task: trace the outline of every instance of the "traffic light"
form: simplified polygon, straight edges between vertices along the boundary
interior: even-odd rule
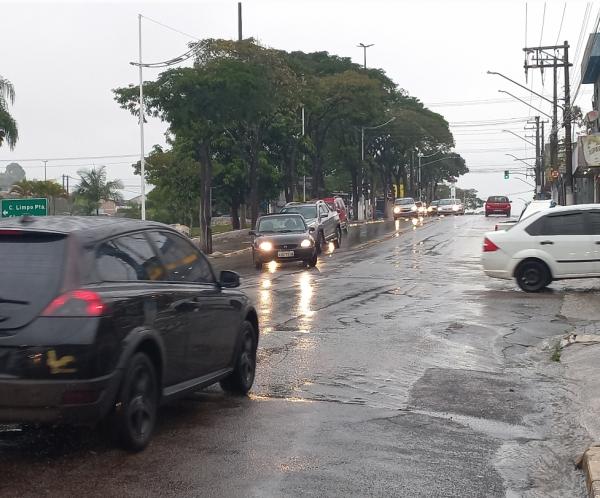
[[[505,170],[504,173],[504,179],[509,179],[509,170]]]

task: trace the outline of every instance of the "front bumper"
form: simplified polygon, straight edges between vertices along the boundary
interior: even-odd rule
[[[421,215],[416,211],[402,211],[404,212],[397,213],[393,213],[395,219],[417,217]]]
[[[307,261],[315,256],[315,247],[311,247],[307,248],[301,248],[289,249],[294,252],[294,256],[278,257],[278,251],[285,251],[285,249],[277,249],[267,252],[262,252],[254,249],[254,262],[263,264],[272,261],[280,262],[301,261]]]
[[[121,380],[121,370],[117,370],[106,376],[93,379],[79,380],[47,380],[3,378],[0,375],[0,422],[9,423],[62,423],[76,425],[93,425],[105,417],[115,400]],[[72,405],[76,398],[86,401]]]

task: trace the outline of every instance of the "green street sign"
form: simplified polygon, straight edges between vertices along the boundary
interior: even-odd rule
[[[0,217],[4,218],[11,217],[26,216],[24,215],[35,216],[46,216],[48,209],[48,203],[46,198],[33,198],[31,199],[2,199],[0,202]]]

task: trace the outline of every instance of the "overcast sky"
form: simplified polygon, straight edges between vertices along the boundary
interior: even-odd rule
[[[588,34],[594,30],[600,2],[591,2],[587,26],[584,22],[588,1],[451,0],[244,0],[244,37],[255,37],[265,45],[287,50],[327,51],[362,63],[362,50],[356,46],[359,42],[375,45],[368,49],[368,66],[382,68],[404,89],[447,118],[455,135],[456,149],[474,172],[460,178],[459,186],[478,189],[482,197],[494,194],[508,194],[518,203],[518,197],[531,199],[530,187],[518,179],[504,180],[502,172],[480,172],[519,166],[506,153],[531,159],[535,150],[502,128],[523,135],[526,119],[537,112],[497,91],[501,88],[530,101],[527,92],[485,71],[493,69],[525,84],[522,48],[527,45],[551,45],[568,39],[574,64],[572,78],[576,90],[580,64]],[[139,81],[137,70],[128,63],[138,58],[138,13],[198,38],[237,38],[237,0],[178,2],[8,2],[0,0],[0,74],[14,83],[17,99],[12,111],[19,124],[20,139],[14,151],[0,148],[0,172],[8,162],[17,160],[26,170],[29,178],[43,179],[43,159],[48,159],[48,178],[60,179],[63,174],[75,175],[79,168],[106,163],[110,177],[124,179],[127,197],[139,194],[139,178],[133,175],[131,165],[135,157],[116,157],[93,160],[68,160],[59,158],[139,155],[139,130],[136,119],[114,103],[111,89]],[[143,62],[161,61],[184,53],[191,38],[143,19]],[[164,142],[165,125],[152,118],[146,126],[146,152],[155,144]],[[551,95],[551,74],[547,73],[543,84],[538,71],[528,73],[534,91]],[[591,109],[591,85],[583,85],[576,100],[585,112]],[[550,114],[550,106],[535,97],[531,103]],[[147,69],[143,79],[154,79],[159,72]]]

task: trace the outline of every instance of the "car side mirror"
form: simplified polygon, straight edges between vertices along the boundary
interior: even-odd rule
[[[256,236],[256,231],[254,230],[252,230],[248,232],[248,235],[252,236]]]
[[[315,232],[315,227],[309,227],[308,231],[311,232]]]
[[[219,283],[221,287],[226,288],[236,288],[240,286],[240,278],[239,274],[233,271],[224,270],[220,272]]]

